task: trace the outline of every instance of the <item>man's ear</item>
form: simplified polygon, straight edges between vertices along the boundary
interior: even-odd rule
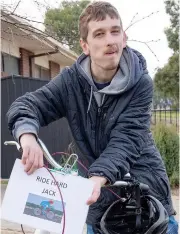
[[[82,49],[84,53],[84,54],[89,55],[89,47],[87,42],[85,42],[81,37],[80,39],[80,44]]]
[[[127,45],[128,36],[127,35],[125,31],[123,33],[123,47],[124,49]]]

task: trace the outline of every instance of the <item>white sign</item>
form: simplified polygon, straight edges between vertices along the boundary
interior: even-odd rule
[[[65,234],[82,234],[83,229],[86,219],[89,206],[85,203],[92,193],[93,187],[93,182],[79,176],[65,175],[55,172],[52,173],[56,180],[56,182],[46,168],[37,169],[32,175],[27,175],[24,171],[24,167],[22,164],[20,159],[16,159],[10,178],[3,201],[2,206],[1,218],[13,222],[26,225],[31,227],[61,234],[63,229],[64,217],[65,219]],[[59,187],[63,197],[63,203],[62,202],[58,187]],[[63,205],[64,203],[65,213],[65,217],[63,212]]]

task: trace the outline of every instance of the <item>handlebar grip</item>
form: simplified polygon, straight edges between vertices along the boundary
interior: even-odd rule
[[[125,181],[117,181],[113,184],[109,186],[118,187],[125,187],[129,185],[129,183]]]
[[[144,191],[144,192],[148,192],[150,188],[149,187],[147,184],[141,183],[140,184],[140,189]]]
[[[6,141],[5,140],[4,145],[15,145],[16,146],[18,151],[22,152],[22,149],[20,145],[18,145],[20,144],[15,141]]]

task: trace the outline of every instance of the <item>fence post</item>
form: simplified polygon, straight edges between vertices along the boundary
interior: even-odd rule
[[[165,108],[165,125],[166,123],[166,113],[167,109],[166,111],[166,105]]]
[[[172,110],[170,110],[170,124],[172,124]]]

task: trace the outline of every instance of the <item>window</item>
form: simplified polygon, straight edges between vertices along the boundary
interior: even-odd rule
[[[42,67],[38,65],[35,65],[35,77],[38,78],[45,80],[50,80],[50,76],[49,69]]]
[[[5,53],[1,53],[1,71],[2,71],[8,74],[9,75],[20,75],[20,59],[11,55]]]

